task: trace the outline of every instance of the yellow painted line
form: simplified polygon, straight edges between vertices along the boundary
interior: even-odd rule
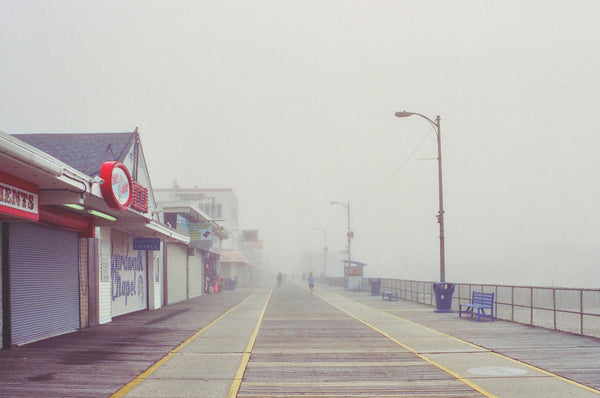
[[[247,346],[243,353],[241,361],[237,371],[232,382],[230,389],[227,396],[229,398],[235,398],[238,392],[248,363],[259,331],[269,302],[273,291],[273,289],[271,289],[260,315],[254,330],[250,338]]]
[[[427,330],[437,333],[442,336],[452,339],[471,346],[475,348],[483,350],[501,358],[505,359],[546,375],[594,393],[600,396],[600,391],[564,377],[543,369],[518,360],[499,353],[478,345],[445,333],[399,316],[374,307],[370,307],[412,324],[419,326]]]
[[[390,340],[413,354],[419,358],[427,362],[452,376],[458,380],[489,398],[498,398],[497,396],[479,386],[468,379],[423,355],[412,348],[401,342],[387,333],[381,330],[342,308],[319,295],[320,297],[331,305],[368,327],[381,334]]]
[[[378,308],[369,306],[371,308],[402,320],[406,322],[423,328],[430,331],[437,333],[441,336],[455,340],[468,345],[474,348],[479,349],[528,368],[554,378],[596,394],[596,395],[600,395],[600,391],[564,377],[538,367],[526,363],[491,350],[473,343],[445,333],[418,323],[399,316],[385,311]],[[320,296],[323,299],[342,311],[346,313],[370,327],[376,330],[375,328],[332,303]],[[414,352],[414,351],[410,349],[408,350]],[[379,332],[383,334],[385,332]]]
[[[219,321],[228,314],[245,302],[248,298],[256,293],[257,289],[251,294],[239,303],[226,311],[207,325],[198,331],[193,335],[171,351],[127,384],[112,395],[111,398],[118,398],[122,397],[141,383],[168,361],[177,353],[186,346]]]

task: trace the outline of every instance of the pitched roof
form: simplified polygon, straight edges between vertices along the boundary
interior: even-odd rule
[[[135,139],[137,132],[130,133],[108,133],[68,134],[15,134],[13,136],[45,152],[89,176],[93,176],[97,175],[103,162],[115,160],[122,161],[128,152]]]

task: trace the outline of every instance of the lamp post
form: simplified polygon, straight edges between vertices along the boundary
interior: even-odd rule
[[[438,161],[438,176],[439,198],[439,211],[437,217],[440,228],[440,282],[445,282],[445,268],[444,223],[443,195],[442,176],[441,138],[440,135],[440,116],[436,117],[435,121],[419,113],[409,112],[404,111],[402,112],[396,112],[395,116],[400,118],[415,115],[422,117],[435,127],[437,139],[438,155],[437,159]]]
[[[434,284],[434,291],[436,292],[437,312],[449,312],[452,301],[452,295],[454,288],[454,284],[445,284],[445,247],[444,224],[443,190],[442,179],[442,166],[441,143],[440,115],[436,116],[435,121],[419,113],[403,111],[401,112],[396,112],[395,116],[400,118],[409,117],[413,115],[419,116],[428,121],[435,129],[437,138],[438,159],[438,177],[439,199],[439,211],[437,216],[440,232],[439,238],[440,254],[440,284]],[[443,285],[446,285],[444,289]]]
[[[328,248],[327,249],[326,236],[326,229],[322,228],[315,227],[314,229],[317,230],[319,230],[323,232],[323,243],[324,247],[323,252],[323,275],[326,276],[326,260]]]
[[[346,203],[333,201],[329,203],[332,205],[338,204],[344,206],[347,210],[347,266],[350,266],[351,258],[351,238],[353,237],[353,233],[350,229],[350,204],[351,203],[347,202]]]

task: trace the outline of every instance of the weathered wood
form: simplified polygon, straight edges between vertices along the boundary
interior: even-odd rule
[[[483,323],[459,317],[457,313],[434,313],[432,307],[402,300],[392,303],[374,299],[364,294],[340,291],[336,291],[358,301],[406,319],[448,334],[506,356],[537,367],[595,389],[600,389],[600,373],[597,368],[600,361],[600,339],[524,325],[495,319],[494,323]]]
[[[310,396],[317,397],[375,397],[380,396],[411,397],[480,397],[479,393],[443,371],[404,349],[387,338],[333,307],[317,297],[308,295],[305,291],[292,287],[275,290],[269,304],[239,391],[237,396],[245,398],[262,397]]]
[[[204,296],[153,311],[143,311],[116,318],[110,323],[26,345],[0,351],[0,397],[108,397],[157,361],[200,329],[247,296],[251,290],[238,290],[233,292]]]

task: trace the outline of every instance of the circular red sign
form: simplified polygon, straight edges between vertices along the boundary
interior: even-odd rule
[[[128,208],[131,203],[133,198],[132,187],[132,180],[129,172],[127,168],[123,163],[115,161],[108,162],[105,162],[101,167],[100,176],[104,181],[100,186],[102,195],[109,207],[121,210]]]

